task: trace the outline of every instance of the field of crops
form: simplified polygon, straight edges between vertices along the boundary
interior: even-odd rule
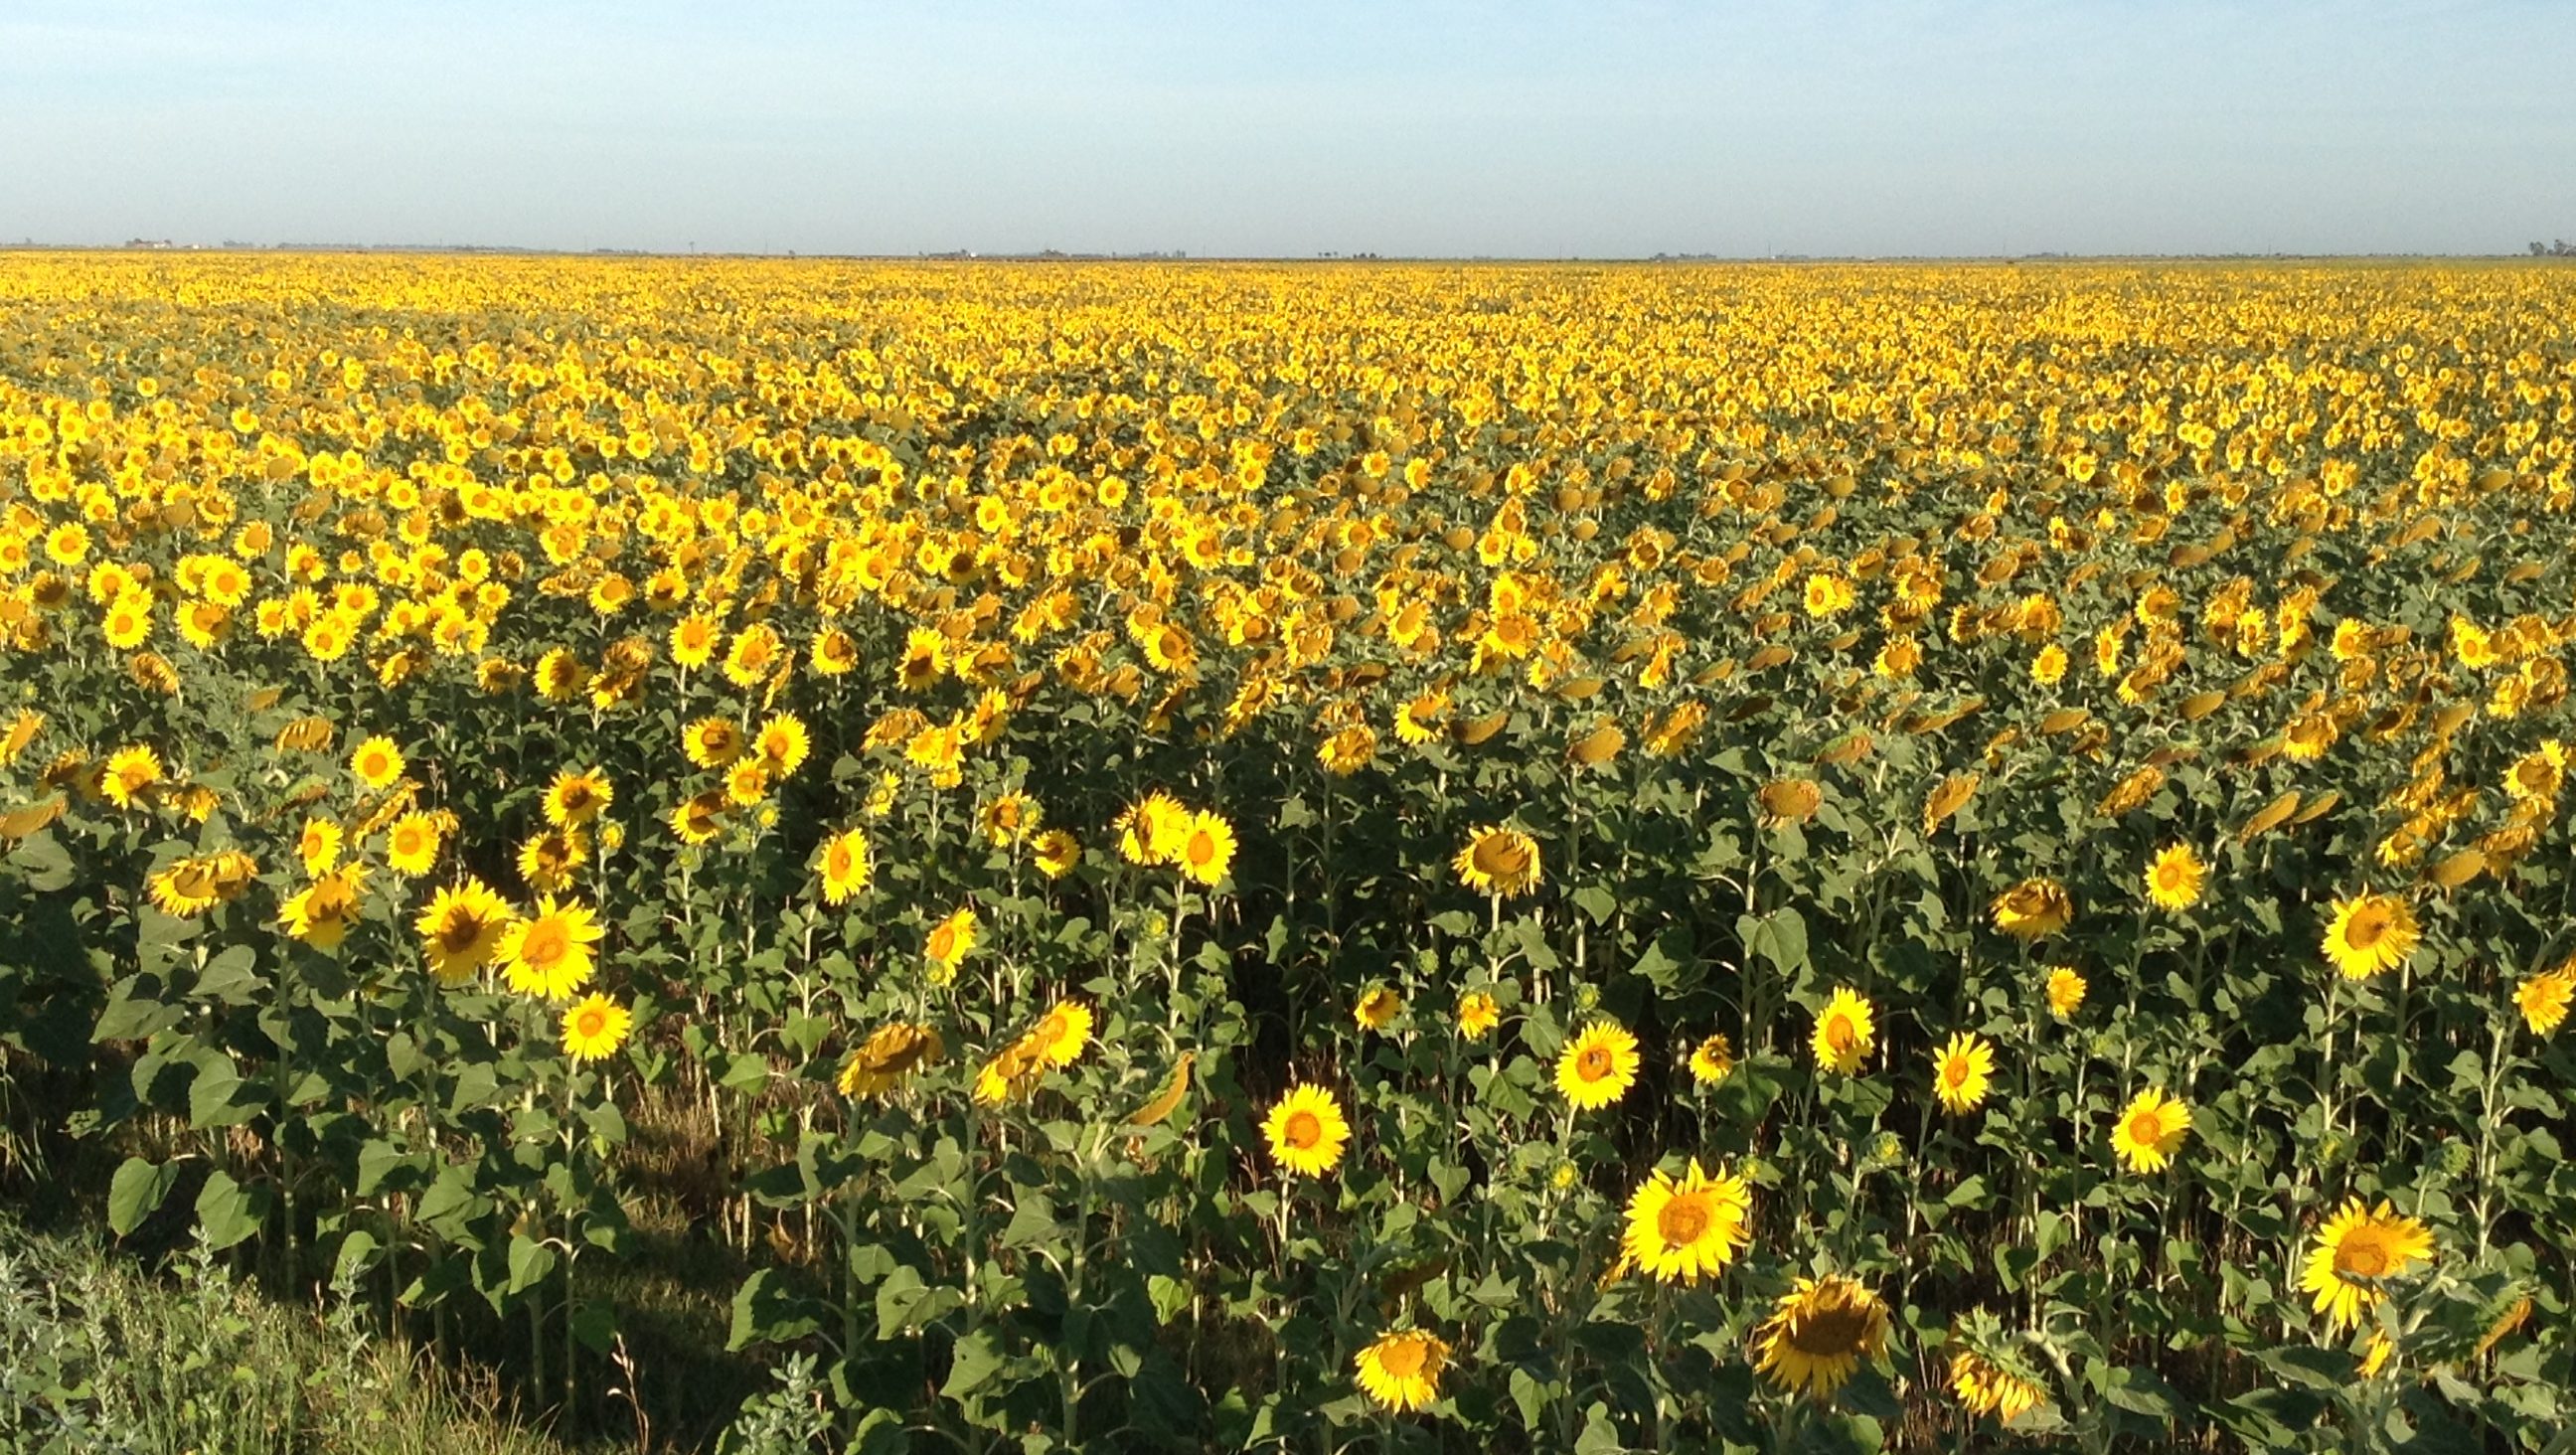
[[[806,1358],[851,1449],[2541,1449],[2576,1413],[2576,1175],[2562,1161],[2576,941],[2563,789],[2576,602],[2576,269],[2534,267],[1269,267],[25,254],[0,256],[0,1179],[18,1191],[95,1166],[83,1205],[141,1249],[208,1244],[290,1297],[316,1290],[501,1368],[534,1408],[594,1408],[626,1368],[620,1270],[699,1243],[731,1258],[731,1343],[748,1358]],[[635,1226],[679,1149],[699,1190],[677,1231]]]

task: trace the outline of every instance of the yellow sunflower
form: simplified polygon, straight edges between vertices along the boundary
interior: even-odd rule
[[[2206,868],[2189,844],[2174,844],[2160,851],[2145,873],[2146,888],[2151,901],[2160,908],[2172,911],[2187,909],[2200,899]]]
[[[1041,831],[1030,841],[1033,857],[1041,871],[1051,879],[1061,878],[1079,863],[1081,850],[1079,842],[1070,831],[1058,828]]]
[[[376,735],[363,740],[355,748],[350,759],[350,771],[369,792],[382,792],[403,776],[406,766],[405,759],[394,742],[388,736]]]
[[[1688,1059],[1688,1067],[1695,1081],[1704,1086],[1713,1086],[1727,1079],[1734,1067],[1734,1058],[1730,1038],[1721,1032],[1704,1038],[1693,1049]]]
[[[1452,863],[1469,888],[1506,898],[1517,896],[1541,883],[1542,863],[1539,847],[1529,835],[1508,827],[1488,826],[1472,830],[1468,844],[1459,850]]]
[[[1654,1170],[1630,1197],[1622,1246],[1623,1261],[1663,1282],[1694,1282],[1714,1274],[1734,1259],[1749,1241],[1750,1187],[1744,1176],[1723,1172],[1711,1178],[1694,1158],[1679,1179]]]
[[[1361,1028],[1374,1031],[1382,1031],[1401,1013],[1403,1005],[1401,996],[1390,987],[1378,983],[1367,988],[1356,1002],[1354,1008],[1354,1019]]]
[[[1179,866],[1186,876],[1203,885],[1214,886],[1225,877],[1235,853],[1236,843],[1232,828],[1222,816],[1212,812],[1200,812],[1192,815],[1181,838],[1177,858]]]
[[[361,917],[359,897],[364,878],[363,866],[354,864],[316,879],[310,886],[283,902],[280,919],[288,934],[320,949],[334,949],[342,942],[349,927]]]
[[[99,787],[108,800],[120,809],[131,807],[165,776],[163,766],[155,751],[147,746],[136,745],[119,749],[109,757]]]
[[[1756,1368],[1778,1389],[1790,1392],[1802,1391],[1820,1399],[1831,1396],[1865,1361],[1883,1358],[1891,1324],[1888,1308],[1875,1292],[1847,1276],[1829,1275],[1822,1278],[1800,1278],[1793,1289],[1780,1297],[1770,1315],[1752,1336],[1759,1350]]]
[[[1622,1098],[1635,1082],[1640,1063],[1637,1037],[1612,1021],[1595,1021],[1563,1045],[1555,1070],[1555,1084],[1571,1105],[1580,1110],[1593,1110],[1608,1106]]]
[[[2053,879],[2043,877],[2026,879],[1997,897],[1990,908],[1997,929],[2024,941],[2040,939],[2064,929],[2073,917],[2074,907],[2065,887]]]
[[[603,1059],[612,1054],[624,1043],[632,1023],[631,1012],[603,995],[595,993],[565,1008],[561,1023],[561,1043],[564,1053],[576,1061],[589,1062]]]
[[[979,940],[980,920],[973,906],[961,906],[932,928],[925,937],[924,952],[931,964],[933,983],[945,984],[954,977],[957,967]]]
[[[504,901],[479,879],[469,876],[457,885],[438,890],[415,922],[429,969],[442,985],[452,987],[464,984],[493,957],[515,914]]]
[[[1975,1109],[1986,1097],[1994,1064],[1993,1044],[1972,1033],[1959,1032],[1932,1055],[1934,1093],[1944,1108],[1952,1114],[1963,1114]]]
[[[826,840],[820,858],[824,900],[829,905],[840,906],[869,884],[872,876],[872,860],[863,831],[853,828]]]
[[[709,717],[692,722],[684,732],[684,749],[691,762],[699,768],[712,770],[729,765],[742,756],[746,740],[740,726],[731,718]]]
[[[2167,1096],[2161,1088],[2151,1087],[2140,1092],[2125,1109],[2111,1132],[2114,1151],[2133,1172],[2151,1173],[2163,1170],[2181,1146],[2192,1124],[2191,1110],[2183,1101]]]
[[[2398,966],[2412,953],[2420,935],[2411,909],[2403,898],[2365,892],[2350,899],[2338,899],[2322,945],[2323,953],[2341,975],[2350,980],[2364,980]]]
[[[1061,1068],[1069,1066],[1078,1059],[1089,1041],[1095,1020],[1094,1011],[1082,1002],[1069,1000],[1056,1003],[1023,1038],[1031,1059],[1044,1067]]]
[[[1493,995],[1484,991],[1468,991],[1460,997],[1456,1010],[1456,1024],[1459,1035],[1468,1040],[1482,1040],[1499,1025],[1501,1014],[1499,1003]]]
[[[2313,1308],[2338,1332],[2355,1326],[2385,1296],[2375,1280],[2402,1275],[2432,1258],[2433,1244],[2431,1230],[2415,1218],[2399,1215],[2387,1199],[2369,1208],[2356,1196],[2320,1229],[2301,1276],[2301,1290],[2314,1295]]]
[[[1424,1331],[1407,1330],[1388,1333],[1360,1352],[1355,1361],[1359,1385],[1381,1406],[1399,1413],[1428,1407],[1438,1399],[1438,1382],[1452,1349],[1447,1343]]]
[[[945,1055],[945,1043],[934,1029],[918,1023],[898,1022],[879,1028],[847,1059],[837,1083],[842,1095],[853,1098],[878,1094],[896,1087],[914,1071],[939,1062]]]
[[[2576,1000],[2576,959],[2572,959],[2551,970],[2527,977],[2516,987],[2515,1002],[2529,1029],[2535,1034],[2551,1036],[2566,1019],[2572,1002]]]
[[[1992,1415],[2006,1425],[2046,1402],[2044,1390],[2034,1381],[1979,1352],[1964,1349],[1952,1357],[1950,1368],[1952,1389],[1962,1406],[1972,1415]]]
[[[1856,1074],[1874,1047],[1874,1021],[1872,1003],[1850,987],[1837,987],[1819,1016],[1811,1039],[1812,1048],[1818,1067],[1847,1075]]]
[[[756,737],[758,755],[771,766],[774,779],[782,780],[794,773],[808,757],[810,750],[810,735],[804,722],[792,712],[781,712],[763,724]]]
[[[534,917],[514,921],[504,930],[495,952],[504,965],[508,986],[520,993],[558,1001],[568,1000],[587,983],[593,970],[593,946],[604,935],[590,908],[576,903],[560,902],[550,894],[544,896]]]
[[[442,844],[444,823],[438,814],[415,810],[398,817],[388,830],[386,856],[388,867],[408,878],[427,874],[434,865]]]
[[[2051,1015],[2058,1020],[2070,1019],[2082,1004],[2089,988],[2083,976],[2071,967],[2057,966],[2048,971],[2045,993]]]
[[[1262,1125],[1271,1155],[1286,1171],[1306,1176],[1320,1176],[1333,1170],[1341,1159],[1350,1130],[1341,1105],[1328,1089],[1308,1083],[1298,1083],[1271,1108]]]
[[[558,828],[578,827],[594,819],[613,802],[614,790],[606,775],[595,770],[567,770],[558,774],[546,791],[543,808],[547,821]]]

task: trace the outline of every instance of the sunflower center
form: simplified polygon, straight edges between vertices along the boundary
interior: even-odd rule
[[[2168,864],[2158,868],[2158,881],[2161,887],[2169,891],[2177,890],[2183,887],[2187,878],[2186,871],[2178,864]]]
[[[579,1035],[586,1038],[597,1038],[606,1032],[608,1018],[604,1009],[591,1008],[583,1011],[576,1017],[575,1028]]]
[[[1387,1374],[1400,1379],[1412,1377],[1422,1371],[1427,1351],[1421,1341],[1413,1338],[1400,1338],[1390,1342],[1380,1350],[1378,1362]]]
[[[2164,1130],[2161,1115],[2153,1111],[2140,1111],[2129,1118],[2127,1132],[2132,1141],[2145,1145],[2153,1145],[2163,1140]]]
[[[2345,938],[2347,943],[2356,950],[2369,950],[2387,933],[2390,921],[2385,911],[2373,906],[2357,911],[2348,925]]]
[[[1300,1150],[1310,1149],[1319,1144],[1322,1134],[1321,1122],[1313,1112],[1300,1110],[1291,1114],[1283,1130],[1283,1140],[1289,1147]]]
[[[1686,1246],[1696,1243],[1709,1229],[1712,1217],[1705,1198],[1695,1193],[1675,1196],[1657,1213],[1657,1231],[1667,1245]]]
[[[439,940],[442,948],[452,954],[462,954],[472,949],[481,937],[484,927],[472,913],[460,913],[451,916],[439,932]]]
[[[520,960],[531,966],[542,969],[549,967],[562,959],[569,945],[569,939],[562,926],[550,920],[541,920],[530,927],[522,939],[519,949]]]
[[[1475,851],[1474,860],[1479,870],[1488,876],[1500,878],[1518,875],[1524,861],[1516,846],[1505,840],[1498,838],[1479,843]]]
[[[1847,1052],[1858,1047],[1859,1037],[1856,1028],[1848,1017],[1838,1014],[1828,1021],[1825,1030],[1825,1039],[1828,1046],[1837,1053]]]
[[[1953,1057],[1944,1062],[1941,1080],[1945,1086],[1956,1088],[1963,1086],[1969,1079],[1970,1067],[1965,1057]]]
[[[2368,1231],[2346,1236],[2336,1253],[2337,1271],[2363,1277],[2381,1277],[2391,1271],[2395,1261],[2384,1241]]]
[[[1604,1079],[1611,1075],[1614,1069],[1614,1059],[1608,1048],[1596,1046],[1585,1049],[1579,1056],[1577,1062],[1577,1072],[1585,1081],[1596,1081]]]
[[[1853,1355],[1858,1352],[1869,1326],[1867,1313],[1859,1308],[1837,1305],[1816,1310],[1792,1324],[1787,1331],[1787,1341],[1792,1348],[1813,1358],[1829,1358]]]

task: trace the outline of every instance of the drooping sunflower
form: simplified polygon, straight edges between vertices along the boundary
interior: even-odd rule
[[[217,869],[210,857],[191,857],[180,860],[152,876],[148,883],[148,891],[155,904],[163,913],[176,917],[191,917],[213,907],[220,899]]]
[[[576,828],[594,819],[614,801],[614,790],[605,774],[595,770],[564,770],[555,777],[544,795],[544,813],[548,822],[558,828]]]
[[[1468,1040],[1482,1040],[1500,1024],[1501,1012],[1497,998],[1488,992],[1478,990],[1462,993],[1456,1008],[1456,1024],[1459,1035]]]
[[[2045,1392],[2035,1381],[1976,1350],[1962,1350],[1952,1356],[1950,1367],[1952,1388],[1961,1405],[1972,1415],[1992,1415],[2007,1425],[2045,1402]]]
[[[2074,916],[2074,906],[2064,886],[2051,878],[2037,877],[2024,880],[1996,898],[1991,907],[1994,924],[2003,932],[2026,941],[2040,939],[2064,929]]]
[[[1507,899],[1530,890],[1542,881],[1542,861],[1538,844],[1520,830],[1499,826],[1484,826],[1472,831],[1468,842],[1452,860],[1455,868],[1469,888]]]
[[[281,921],[289,935],[325,951],[338,947],[349,928],[361,917],[360,893],[364,879],[364,866],[353,864],[320,877],[281,905]]]
[[[403,775],[406,765],[404,757],[390,737],[382,734],[365,738],[353,749],[349,764],[353,776],[370,792],[383,792]]]
[[[1749,1241],[1750,1187],[1747,1178],[1724,1171],[1709,1177],[1694,1157],[1680,1179],[1653,1170],[1630,1198],[1622,1244],[1624,1261],[1663,1282],[1694,1282],[1713,1275],[1736,1257]]]
[[[871,856],[864,833],[853,827],[825,841],[820,857],[824,901],[829,905],[841,906],[871,882],[873,869]]]
[[[2152,902],[2159,907],[2171,911],[2187,909],[2200,899],[2206,868],[2191,845],[2178,843],[2167,847],[2156,856],[2145,873],[2146,890]]]
[[[2552,969],[2527,977],[2515,989],[2515,1002],[2531,1032],[2544,1036],[2553,1034],[2567,1018],[2572,1000],[2576,1002],[2576,957]]]
[[[2341,975],[2350,980],[2364,980],[2398,966],[2414,951],[2420,933],[2408,902],[2395,896],[2364,892],[2349,899],[2338,899],[2322,944],[2323,953]]]
[[[1874,1018],[1871,1003],[1851,987],[1837,987],[1820,1013],[1810,1042],[1818,1067],[1847,1075],[1856,1074],[1874,1047]]]
[[[494,956],[514,914],[506,902],[479,879],[469,876],[456,885],[439,889],[414,923],[430,970],[443,986],[454,987],[465,983]]]
[[[1354,1005],[1354,1020],[1363,1030],[1382,1031],[1402,1012],[1403,998],[1393,989],[1383,984],[1374,984],[1365,989]]]
[[[1734,1068],[1734,1058],[1730,1038],[1722,1033],[1715,1033],[1696,1043],[1688,1059],[1688,1068],[1696,1082],[1704,1086],[1714,1086],[1726,1080]]]
[[[1270,1109],[1262,1126],[1272,1158],[1288,1171],[1302,1176],[1319,1177],[1333,1170],[1343,1154],[1350,1130],[1341,1105],[1329,1089],[1307,1083],[1298,1083]]]
[[[2083,976],[2071,967],[2057,965],[2048,972],[2045,993],[2051,1015],[2058,1020],[2068,1020],[2082,1004],[2087,994],[2088,986]]]
[[[547,893],[532,917],[514,921],[504,930],[495,953],[504,964],[508,986],[517,992],[556,1001],[567,1001],[589,981],[593,966],[593,946],[604,934],[588,906],[559,900]]]
[[[2125,1109],[2112,1130],[2112,1148],[2132,1172],[2151,1173],[2163,1170],[2180,1148],[2192,1124],[2191,1112],[2186,1102],[2167,1096],[2161,1088],[2151,1087],[2140,1092]]]
[[[1426,1408],[1438,1400],[1438,1382],[1452,1349],[1446,1342],[1423,1330],[1404,1330],[1386,1334],[1361,1351],[1355,1359],[1358,1383],[1378,1404],[1397,1413]]]
[[[1963,1114],[1975,1109],[1986,1097],[1994,1064],[1993,1044],[1972,1033],[1959,1031],[1932,1054],[1933,1089],[1942,1106],[1952,1114]]]
[[[837,1083],[842,1095],[853,1098],[878,1094],[900,1085],[913,1071],[939,1062],[945,1055],[945,1043],[933,1028],[914,1022],[897,1022],[879,1028],[847,1059]]]
[[[1179,866],[1186,876],[1202,885],[1214,886],[1226,876],[1237,845],[1232,828],[1222,816],[1213,812],[1203,811],[1192,815],[1186,830],[1181,838],[1177,858]]]
[[[1611,1105],[1623,1097],[1635,1082],[1640,1064],[1637,1038],[1623,1027],[1608,1020],[1596,1020],[1564,1044],[1555,1067],[1555,1082],[1561,1094],[1578,1110],[1594,1110]]]
[[[2415,1218],[2398,1214],[2386,1198],[2371,1208],[2356,1196],[2320,1229],[2301,1277],[2301,1290],[2314,1295],[2313,1307],[2338,1332],[2354,1327],[2385,1296],[2375,1280],[2402,1275],[2432,1258],[2433,1244],[2431,1229]]]
[[[632,1024],[632,1013],[603,994],[594,993],[567,1007],[561,1020],[561,1046],[566,1055],[578,1062],[598,1061],[612,1054],[624,1043]]]
[[[1756,1367],[1777,1388],[1789,1392],[1804,1392],[1818,1399],[1830,1397],[1867,1360],[1877,1360],[1884,1355],[1891,1324],[1888,1308],[1873,1290],[1846,1276],[1828,1275],[1821,1278],[1800,1278],[1752,1335],[1759,1349]]]

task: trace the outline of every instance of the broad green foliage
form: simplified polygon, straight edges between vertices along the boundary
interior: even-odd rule
[[[119,1235],[192,1236],[280,1275],[525,1320],[538,1390],[600,1376],[619,1321],[594,1268],[640,1255],[635,1192],[679,1109],[722,1182],[694,1234],[740,1251],[731,1342],[802,1363],[736,1439],[786,1445],[823,1406],[850,1448],[2141,1448],[2209,1438],[2259,1449],[2541,1447],[2572,1417],[2561,1019],[2576,978],[2562,790],[2575,601],[2576,275],[2548,268],[2129,269],[1039,268],[558,260],[14,257],[0,265],[0,836],[0,1038],[58,1123],[122,1156],[99,1212]]]

